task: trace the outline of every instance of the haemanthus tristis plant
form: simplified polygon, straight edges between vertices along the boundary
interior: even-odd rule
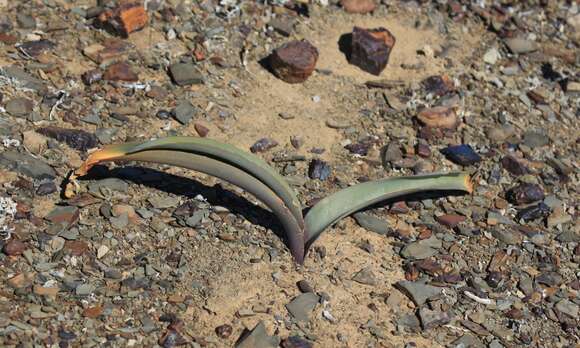
[[[240,187],[253,195],[266,205],[279,219],[284,229],[290,251],[297,263],[302,264],[308,248],[328,226],[357,211],[384,200],[425,191],[442,191],[449,192],[458,191],[471,192],[472,188],[468,174],[461,173],[432,174],[423,176],[399,177],[362,183],[339,191],[321,200],[303,216],[301,206],[293,189],[289,187],[285,179],[259,157],[230,145],[209,139],[192,137],[168,137],[150,141],[107,146],[92,153],[82,165],[71,177],[71,183],[79,176],[85,175],[92,166],[101,162],[112,161],[139,161],[173,165],[198,171],[217,177]],[[66,194],[69,196],[73,194],[69,188]]]

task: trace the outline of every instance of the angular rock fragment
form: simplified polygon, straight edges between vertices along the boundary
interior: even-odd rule
[[[354,13],[363,14],[368,13],[374,11],[376,7],[376,3],[372,0],[341,0],[341,4],[345,11],[349,13]]]
[[[459,122],[456,112],[456,108],[452,107],[440,106],[436,106],[438,107],[428,108],[421,111],[417,114],[417,118],[420,123],[425,126],[433,128],[454,129],[456,128]]]
[[[33,111],[34,103],[29,99],[20,97],[9,100],[6,104],[5,109],[10,115],[17,117],[25,117],[29,115]]]
[[[523,183],[513,188],[508,191],[506,197],[510,203],[518,205],[532,203],[538,201],[543,200],[545,196],[543,189],[539,185]]]
[[[310,76],[314,69],[319,56],[318,49],[305,39],[300,41],[291,41],[281,46],[272,52],[268,59],[271,70],[280,79],[288,83],[301,83],[307,80]]]
[[[395,44],[396,40],[394,36],[386,29],[381,27],[374,29],[365,29],[358,27],[354,27],[350,44],[350,52],[347,52],[349,63],[354,65],[367,72],[378,76],[384,69],[388,63],[390,54]]]
[[[447,75],[436,75],[425,78],[421,83],[425,89],[427,93],[431,93],[438,96],[442,96],[451,92],[455,90],[454,84],[452,79]]]
[[[28,56],[35,57],[39,56],[43,52],[54,49],[57,45],[50,40],[42,39],[41,40],[29,41],[23,43],[17,46],[19,49]]]
[[[299,321],[308,321],[310,314],[314,309],[318,303],[320,299],[318,295],[311,292],[301,294],[296,297],[289,303],[286,306],[287,309],[294,318]]]
[[[279,346],[280,340],[277,336],[269,336],[264,325],[263,321],[260,321],[251,331],[247,330],[241,336],[236,343],[234,347],[237,348],[254,348],[258,347],[265,348],[275,348]]]
[[[530,171],[523,162],[519,159],[511,155],[508,155],[501,159],[501,164],[503,168],[513,175],[518,176],[524,175],[529,173]]]
[[[14,151],[6,151],[0,154],[0,166],[4,167],[35,179],[53,179],[56,175],[54,169],[44,162],[28,154],[21,153]]]
[[[513,38],[508,38],[504,40],[505,44],[512,53],[517,54],[523,54],[530,53],[537,50],[539,48],[535,42],[521,38],[515,37]]]
[[[470,145],[464,144],[447,147],[441,151],[449,160],[457,164],[464,166],[472,165],[481,161],[481,157],[476,153]]]
[[[103,12],[97,17],[101,25],[106,26],[112,29],[120,35],[124,37],[128,37],[130,33],[143,29],[147,25],[148,19],[147,13],[143,5],[138,1],[124,1],[112,10],[107,10]]]
[[[72,148],[81,151],[86,151],[97,146],[98,142],[97,138],[95,135],[82,130],[70,129],[51,126],[38,129],[37,132],[41,134],[54,139],[58,141],[66,144]]]
[[[253,153],[262,152],[266,151],[278,145],[278,142],[273,139],[269,138],[262,138],[255,143],[250,147],[250,151]]]
[[[138,76],[131,68],[127,63],[123,62],[118,62],[108,66],[103,75],[103,79],[109,81],[121,81],[134,82],[138,81]]]
[[[321,160],[317,159],[313,159],[310,163],[308,173],[310,178],[313,179],[325,180],[330,176],[331,172],[331,167],[325,162]]]
[[[103,74],[101,70],[99,69],[92,69],[82,74],[81,78],[84,84],[86,85],[90,85],[99,81],[103,79]]]
[[[442,292],[443,288],[437,287],[423,283],[419,282],[413,282],[404,280],[406,281],[400,281],[396,283],[395,287],[405,294],[418,306],[425,304],[429,299],[438,297]]]
[[[176,84],[180,86],[198,84],[203,84],[204,82],[203,75],[194,64],[188,63],[177,63],[169,66],[169,71],[173,80]]]

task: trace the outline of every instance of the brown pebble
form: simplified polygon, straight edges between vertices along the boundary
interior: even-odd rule
[[[372,0],[341,0],[341,4],[345,11],[349,13],[354,13],[363,14],[368,13],[374,11],[376,7],[376,3]]]
[[[74,240],[76,241],[66,241],[64,248],[66,250],[73,256],[81,256],[89,251],[89,246],[87,242],[78,240]]]
[[[227,324],[223,324],[215,328],[215,331],[218,337],[225,339],[229,337],[233,333],[233,329],[231,325]]]
[[[305,40],[299,41],[292,41],[285,44],[273,51],[269,58],[270,67],[276,76],[286,82],[291,83],[300,83],[306,81],[313,71],[317,62],[319,54],[317,48],[309,42]]]
[[[431,155],[431,150],[429,146],[425,144],[418,144],[416,148],[416,152],[418,156],[425,158],[429,158]]]
[[[503,158],[502,157],[501,163],[503,168],[513,175],[518,176],[524,175],[529,173],[529,170],[525,165],[522,160],[516,158],[510,155],[508,155]]]
[[[312,292],[313,294],[314,290],[313,288],[308,281],[304,280],[301,280],[297,282],[297,286],[302,293],[307,293]]]
[[[96,318],[100,316],[103,312],[103,306],[99,305],[95,305],[97,306],[88,307],[83,310],[83,316],[89,318]]]
[[[206,137],[209,132],[209,129],[203,125],[199,123],[194,123],[194,127],[196,131],[200,137]]]
[[[436,220],[441,224],[450,228],[453,228],[462,222],[466,219],[464,216],[451,214],[448,214],[436,217]]]
[[[19,39],[15,36],[10,34],[4,33],[0,33],[0,42],[7,45],[11,45],[15,44],[18,40]]]
[[[122,81],[133,82],[138,81],[138,75],[134,72],[133,72],[131,68],[127,63],[123,62],[118,62],[108,66],[103,75],[103,79],[109,81]]]
[[[434,128],[455,129],[459,123],[455,108],[454,107],[439,106],[431,108],[425,109],[419,112],[417,116],[418,121],[423,125],[429,127]]]
[[[395,214],[407,214],[410,210],[405,201],[401,201],[393,203],[389,210],[390,213]]]
[[[40,296],[55,297],[58,293],[60,288],[56,286],[52,287],[46,287],[39,285],[34,285],[33,289],[33,293]]]
[[[349,59],[349,63],[354,65],[367,72],[378,76],[385,68],[389,60],[390,54],[395,44],[396,40],[394,36],[385,28],[365,29],[358,27],[353,27]]]
[[[13,256],[17,256],[22,254],[27,248],[26,244],[19,240],[13,239],[4,245],[4,246],[3,250],[6,255]]]
[[[128,37],[129,34],[144,28],[148,21],[148,15],[143,5],[137,1],[125,1],[115,8],[111,10],[103,11],[98,17],[99,22],[103,25],[108,26],[124,37]]]

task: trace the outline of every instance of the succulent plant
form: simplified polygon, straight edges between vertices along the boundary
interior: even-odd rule
[[[71,182],[76,183],[75,179],[86,174],[92,166],[101,162],[112,161],[138,161],[172,165],[190,169],[214,176],[238,186],[250,193],[262,202],[275,214],[282,224],[290,251],[296,262],[302,265],[307,250],[327,227],[350,214],[381,201],[424,191],[460,191],[471,192],[472,188],[468,173],[458,173],[435,174],[405,177],[398,177],[358,184],[339,191],[323,199],[316,204],[303,216],[301,205],[294,191],[282,176],[258,156],[243,151],[231,145],[209,139],[192,137],[167,137],[151,141],[130,143],[107,146],[90,154],[86,161],[71,175]],[[65,194],[69,196],[74,194],[69,185]]]

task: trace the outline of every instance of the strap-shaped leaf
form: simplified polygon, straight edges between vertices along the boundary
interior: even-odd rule
[[[148,150],[175,150],[195,153],[213,158],[239,168],[260,180],[280,197],[292,212],[299,224],[303,227],[303,217],[300,203],[298,200],[294,191],[283,177],[264,161],[259,157],[228,144],[222,143],[212,139],[180,136],[172,136],[136,144],[129,148],[125,148],[127,154]]]
[[[326,228],[341,219],[359,210],[384,200],[424,191],[464,191],[471,192],[472,188],[468,173],[448,173],[446,174],[436,174],[390,178],[382,180],[361,183],[339,191],[321,200],[311,208],[305,217],[306,249],[313,243]]]
[[[208,157],[183,151],[163,150],[144,150],[130,154],[119,154],[116,156],[104,158],[102,155],[97,162],[106,161],[117,161],[121,160],[130,161],[139,161],[173,165],[194,170],[220,178],[242,188],[253,195],[265,204],[277,217],[280,221],[285,231],[290,251],[297,263],[302,264],[304,259],[304,233],[302,228],[292,213],[276,193],[258,179],[244,171],[236,167],[221,161]],[[101,151],[107,151],[111,148],[106,148]],[[83,174],[81,169],[80,175]]]

